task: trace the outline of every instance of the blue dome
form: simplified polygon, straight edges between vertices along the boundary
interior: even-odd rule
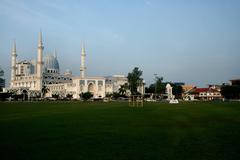
[[[45,72],[54,73],[59,73],[59,64],[56,56],[50,55],[46,55],[48,56],[44,57],[44,68]]]
[[[2,68],[0,66],[0,76],[4,76],[4,72]]]

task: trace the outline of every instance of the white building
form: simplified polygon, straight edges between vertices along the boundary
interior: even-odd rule
[[[14,40],[11,57],[11,78],[9,91],[14,91],[20,94],[23,93],[27,93],[29,98],[30,97],[37,97],[41,96],[41,92],[43,87],[43,85],[50,84],[55,84],[59,83],[72,82],[71,75],[60,75],[59,72],[59,68],[57,59],[54,56],[48,55],[43,59],[43,49],[42,34],[40,31],[39,36],[37,54],[37,61],[35,60],[29,60],[31,61],[23,60],[17,60],[17,54],[16,43]]]
[[[4,72],[2,68],[0,66],[0,92],[2,92],[5,87],[5,83]]]
[[[122,75],[118,75],[106,77],[92,77],[86,76],[86,68],[85,64],[86,58],[86,53],[84,45],[82,48],[81,53],[80,76],[73,76],[71,71],[67,70],[64,74],[60,74],[60,69],[56,54],[57,53],[47,55],[43,58],[43,48],[42,35],[40,31],[39,35],[38,46],[37,61],[33,60],[29,61],[17,61],[17,55],[16,44],[14,41],[11,58],[12,57],[10,91],[16,90],[19,93],[27,93],[28,97],[32,97],[41,96],[43,88],[47,88],[47,93],[43,96],[48,97],[52,97],[53,95],[57,95],[61,97],[65,97],[70,94],[73,98],[78,99],[80,98],[80,94],[86,92],[91,92],[94,98],[104,98],[108,92],[109,93],[118,92],[120,87],[128,82],[127,78]],[[144,84],[138,88],[140,93],[144,93]]]
[[[123,85],[127,84],[128,82],[127,76],[126,78],[124,75],[112,75],[114,76],[109,76],[105,77],[106,79],[106,94],[110,94],[114,92],[118,92],[120,87]]]
[[[37,63],[34,63],[34,61],[18,61],[17,63],[17,53],[15,40],[14,42],[12,50],[11,59],[11,72],[10,91],[13,90],[17,91],[17,93],[28,93],[28,96],[39,96],[41,93],[43,77],[42,67],[43,65],[42,57],[43,55],[43,51],[42,36],[40,31],[39,35],[37,59]]]

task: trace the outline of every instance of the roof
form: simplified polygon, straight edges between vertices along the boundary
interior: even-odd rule
[[[240,79],[231,79],[233,80],[228,80],[232,82],[233,81],[240,81]]]
[[[202,92],[206,92],[209,91],[209,88],[196,88],[194,92],[198,92],[198,93]]]
[[[220,92],[216,89],[208,88],[197,88],[193,91],[196,93],[205,92]]]
[[[46,55],[44,58],[44,67],[46,70],[50,69],[48,70],[53,69],[54,69],[58,71],[59,73],[59,64],[56,56],[52,55]]]

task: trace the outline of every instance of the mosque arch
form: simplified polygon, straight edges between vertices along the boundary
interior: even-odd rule
[[[93,83],[89,83],[88,86],[88,92],[89,92],[93,94],[94,94],[95,90],[95,85]]]
[[[23,101],[28,100],[28,91],[25,89],[24,89],[20,92],[22,92],[23,100],[25,100]]]

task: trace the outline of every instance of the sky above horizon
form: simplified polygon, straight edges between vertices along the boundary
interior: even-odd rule
[[[4,69],[7,82],[8,84],[10,76],[11,48],[13,40],[16,38],[18,59],[25,60],[37,59],[37,47],[38,33],[41,29],[43,34],[44,55],[52,53],[56,49],[60,66],[61,73],[68,69],[72,70],[74,75],[79,75],[81,43],[84,42],[86,46],[86,54],[87,76],[106,76],[118,74],[122,74],[127,75],[135,66],[140,68],[143,72],[143,77],[148,84],[153,83],[155,73],[164,78],[164,81],[181,82],[202,86],[215,83],[219,84],[228,82],[229,79],[240,78],[240,0],[234,0],[125,0],[114,1],[106,0],[73,0],[69,1],[61,0],[0,0],[0,66]]]

